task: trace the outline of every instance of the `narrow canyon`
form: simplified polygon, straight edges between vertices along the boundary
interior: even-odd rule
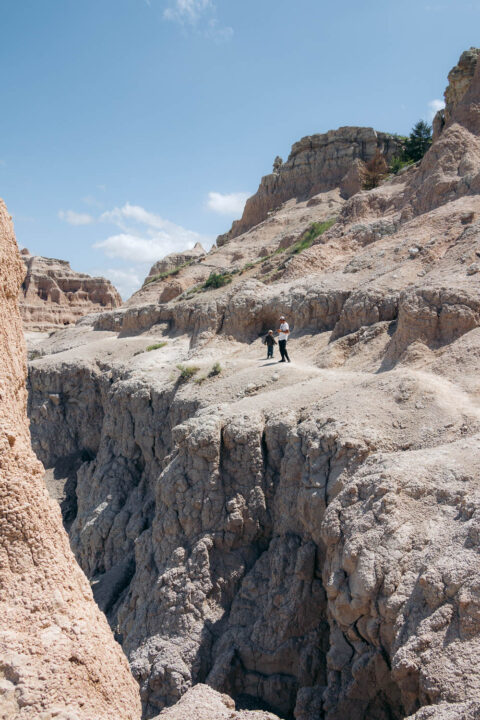
[[[480,716],[480,461],[480,49],[470,48],[449,75],[445,108],[435,117],[433,143],[422,159],[364,189],[372,159],[382,157],[387,166],[400,153],[400,138],[369,128],[348,127],[300,139],[285,162],[278,158],[245,207],[244,213],[207,253],[200,245],[158,260],[139,291],[123,304],[112,285],[23,253],[31,280],[21,288],[25,272],[5,206],[1,205],[0,431],[0,606],[0,717],[78,720],[161,718],[168,720],[477,720]],[[290,324],[289,364],[266,359],[265,333],[278,328],[282,314]],[[28,382],[18,299],[19,293],[28,337]]]

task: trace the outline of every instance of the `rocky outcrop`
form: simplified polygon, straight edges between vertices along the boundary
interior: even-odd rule
[[[186,264],[205,256],[206,252],[201,244],[197,242],[193,248],[177,253],[172,253],[166,256],[161,260],[157,261],[151,268],[145,282],[150,282],[156,277],[165,273],[170,273]]]
[[[464,97],[471,84],[472,80],[474,76],[479,54],[480,54],[480,49],[472,47],[462,54],[458,63],[450,72],[448,76],[449,83],[445,91],[445,104],[444,117],[447,124],[452,120],[454,111]]]
[[[197,684],[187,692],[175,706],[160,713],[156,720],[279,720],[276,716],[268,712],[246,710],[235,712],[235,703],[227,695],[218,693],[208,686],[203,684]]]
[[[20,309],[25,329],[42,330],[73,324],[80,318],[87,314],[120,306],[122,301],[115,287],[105,278],[91,276],[73,271],[67,261],[30,255],[25,248],[21,254],[26,270],[26,274],[20,290]]]
[[[449,74],[449,85],[445,92],[446,105],[443,118],[440,123],[437,117],[435,141],[423,159],[413,181],[407,191],[404,201],[403,215],[407,218],[410,212],[423,213],[454,199],[480,192],[480,65],[477,61],[480,51],[474,47],[462,54],[457,66]]]
[[[42,479],[43,469],[31,450],[26,410],[26,363],[21,321],[17,303],[18,292],[24,273],[14,236],[12,223],[4,205],[0,200],[0,469],[0,617],[0,715],[11,720],[26,718],[47,720],[53,717],[107,720],[114,716],[134,720],[139,716],[138,692],[121,649],[114,641],[105,619],[94,603],[88,582],[76,564],[63,529],[58,506],[49,499]]]
[[[349,175],[356,160],[366,162],[373,158],[378,149],[389,160],[400,151],[401,145],[399,140],[391,135],[373,130],[372,128],[344,127],[326,133],[308,136],[293,145],[288,160],[277,168],[278,170],[262,178],[259,188],[256,194],[247,200],[242,218],[233,223],[231,230],[217,239],[219,246],[243,233],[266,218],[267,214],[291,198],[304,199],[321,192],[327,191],[339,186],[344,182],[346,194],[353,192],[353,186],[357,185],[358,179],[352,179]]]

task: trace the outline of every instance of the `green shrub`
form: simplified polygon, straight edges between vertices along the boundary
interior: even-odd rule
[[[213,377],[218,375],[222,372],[222,368],[219,362],[216,362],[212,367],[208,375],[208,377]]]
[[[412,165],[414,161],[410,159],[405,159],[400,156],[394,156],[390,162],[389,171],[396,174],[403,168]]]
[[[214,289],[222,287],[228,284],[232,281],[232,274],[229,272],[218,273],[212,272],[209,277],[202,286],[205,289],[215,288]]]
[[[312,245],[316,238],[323,234],[325,232],[336,222],[336,218],[332,218],[323,222],[315,222],[306,230],[298,241],[291,246],[287,251],[291,254],[297,254],[308,248]]]
[[[167,345],[167,341],[163,341],[161,342],[147,346],[146,351],[148,352],[162,348]]]
[[[187,382],[201,369],[197,366],[187,366],[180,364],[176,366],[180,373],[179,381],[183,382]]]

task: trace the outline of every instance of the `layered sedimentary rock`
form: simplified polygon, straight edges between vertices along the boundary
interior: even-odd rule
[[[257,193],[247,200],[242,218],[234,222],[230,231],[217,239],[217,245],[221,245],[245,232],[265,219],[269,211],[277,208],[284,202],[292,198],[303,200],[320,192],[324,192],[340,186],[357,159],[367,163],[378,150],[389,160],[400,152],[401,146],[400,141],[392,135],[376,131],[372,128],[344,127],[326,133],[308,136],[293,145],[287,161],[271,174],[263,177]],[[351,191],[350,184],[345,182],[345,192]]]
[[[450,71],[448,77],[449,83],[445,91],[445,109],[444,113],[446,123],[450,121],[454,110],[462,100],[466,93],[470,88],[473,76],[474,76],[480,50],[473,47],[461,54],[458,64]]]
[[[20,309],[25,329],[42,330],[72,324],[85,315],[91,313],[120,306],[122,301],[115,287],[103,277],[92,277],[86,274],[73,271],[67,261],[30,255],[27,249],[23,249],[21,255],[27,271],[20,292]]]
[[[48,720],[52,717],[105,720],[115,717],[136,720],[139,715],[138,691],[120,647],[115,643],[105,619],[94,603],[88,582],[76,563],[64,532],[58,507],[48,496],[43,480],[43,469],[31,450],[26,408],[26,363],[22,327],[17,298],[24,271],[14,237],[12,223],[4,204],[0,202],[0,557],[0,716],[10,720],[25,718]]]
[[[173,705],[167,713],[181,713],[196,695],[189,688],[201,682],[233,697],[238,707],[252,708],[296,720],[472,719],[479,715],[480,672],[472,660],[480,651],[479,587],[480,357],[480,191],[477,187],[480,88],[478,67],[467,90],[452,110],[452,117],[421,163],[369,192],[362,190],[343,202],[335,190],[298,203],[294,197],[254,228],[208,254],[200,264],[239,270],[226,286],[167,303],[143,302],[96,315],[44,341],[30,367],[30,411],[35,449],[68,495],[70,538],[77,559],[92,582],[95,596],[122,642],[140,686],[145,718]],[[290,365],[267,361],[261,338],[278,320],[285,313],[291,326]],[[337,221],[324,232],[312,233],[330,214]],[[242,264],[256,253],[259,262],[242,273]],[[197,690],[199,706],[213,697]]]

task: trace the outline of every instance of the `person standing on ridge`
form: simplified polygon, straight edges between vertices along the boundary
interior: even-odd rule
[[[273,358],[273,353],[274,347],[277,343],[273,335],[273,330],[269,330],[263,341],[267,346],[267,361],[269,358]]]
[[[290,333],[288,324],[285,319],[285,316],[280,316],[280,326],[277,332],[278,332],[279,341],[278,341],[281,358],[280,362],[284,362],[287,360],[290,364],[290,359],[286,348],[286,344]]]

